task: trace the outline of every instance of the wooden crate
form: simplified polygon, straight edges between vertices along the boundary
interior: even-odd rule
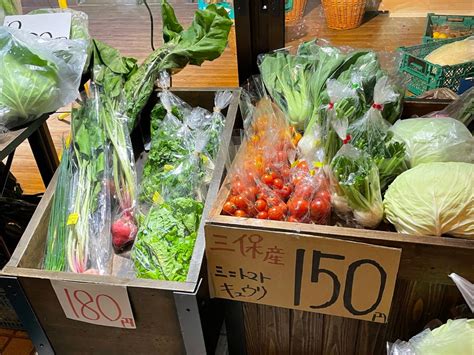
[[[90,275],[47,271],[41,269],[45,246],[49,218],[56,181],[56,176],[48,188],[10,261],[2,272],[17,277],[52,347],[57,354],[83,353],[93,354],[152,354],[158,352],[166,354],[178,354],[197,351],[199,353],[213,352],[221,329],[223,315],[219,308],[219,304],[209,300],[206,274],[203,270],[204,244],[204,217],[199,230],[186,283],[140,279],[125,279],[112,276]],[[50,280],[60,280],[102,284],[127,286],[129,297],[136,323],[136,330],[130,330],[99,326],[67,319],[52,287]],[[235,88],[232,102],[226,111],[226,122],[217,162],[225,161],[227,151],[238,112],[240,90]],[[172,91],[192,106],[200,106],[212,111],[216,89],[190,91],[183,89]],[[205,204],[203,216],[206,216],[217,194],[225,168],[224,164],[216,164],[216,166]],[[135,150],[139,151],[143,146],[140,131],[146,136],[149,123],[144,120],[143,125],[132,134]],[[149,111],[157,99],[155,94],[145,111]]]
[[[474,252],[474,240],[406,235],[390,231],[381,231],[263,220],[237,218],[220,214],[229,192],[229,185],[225,181],[206,222],[206,226],[220,226],[250,234],[260,231],[273,232],[276,245],[280,236],[290,233],[296,236],[300,234],[358,242],[374,245],[398,248],[402,250],[398,275],[390,313],[387,324],[375,323],[359,320],[251,303],[232,301],[226,301],[226,322],[229,345],[231,354],[365,354],[385,354],[386,341],[405,340],[422,331],[428,322],[437,318],[444,322],[449,318],[453,307],[463,303],[461,295],[448,276],[452,272],[458,273],[469,280],[474,280],[474,270],[472,263]],[[420,116],[444,108],[441,102],[432,103],[428,100],[413,100],[406,103],[403,117],[411,117],[414,113]]]

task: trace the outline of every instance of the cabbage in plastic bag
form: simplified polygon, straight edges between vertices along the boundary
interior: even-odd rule
[[[425,118],[416,118],[403,120],[399,120],[391,129],[395,141],[404,142],[406,149],[406,157],[411,168],[423,163],[438,162],[463,162],[474,163],[474,140],[470,132],[462,122],[449,117],[439,117],[433,118],[427,117]]]
[[[83,41],[64,40],[60,39],[54,40],[44,40],[28,33],[11,29],[0,27],[0,124],[9,128],[17,127],[28,123],[44,113],[53,112],[74,100],[78,95],[78,89],[87,55],[87,44]]]
[[[446,234],[456,237],[474,238],[474,191],[473,187],[474,175],[474,164],[458,162],[443,162],[422,164],[401,174],[389,187],[385,194],[384,204],[386,219],[395,226],[398,232],[422,236],[439,236]]]

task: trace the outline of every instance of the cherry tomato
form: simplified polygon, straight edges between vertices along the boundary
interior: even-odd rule
[[[268,213],[265,211],[261,211],[257,214],[257,218],[260,219],[268,219]]]
[[[236,210],[234,214],[235,217],[247,217],[247,213],[243,210],[239,209],[240,210]]]
[[[279,178],[275,178],[273,181],[273,186],[278,189],[282,189],[284,185],[283,182],[283,180]]]
[[[283,202],[282,202],[278,205],[282,211],[284,215],[286,215],[288,211],[288,206]]]
[[[308,163],[307,162],[303,160],[304,161],[300,161],[297,165],[298,169],[305,171],[309,171]]]
[[[330,212],[330,203],[328,200],[321,198],[315,198],[311,203],[311,217],[317,221],[323,223],[328,216]]]
[[[291,171],[289,167],[286,166],[281,169],[281,174],[282,178],[286,181],[288,181],[289,178],[291,174]]]
[[[312,195],[314,191],[314,187],[309,184],[303,182],[298,186],[295,189],[295,195],[296,195],[301,198],[305,198],[309,199]]]
[[[286,200],[287,199],[288,199],[292,192],[292,190],[291,186],[287,185],[286,185],[282,187],[280,194],[281,197]]]
[[[281,199],[276,196],[269,196],[266,201],[269,207],[272,207],[280,205]]]
[[[238,180],[239,181],[235,181],[232,185],[232,193],[235,195],[237,195],[243,192],[245,189],[246,188],[242,181]]]
[[[227,214],[232,215],[236,212],[237,208],[237,206],[233,203],[229,201],[225,203],[223,207],[223,211]]]
[[[251,202],[255,201],[256,195],[255,190],[257,189],[255,188],[251,187],[246,189],[241,193],[241,196],[245,198],[247,201],[251,201]]]
[[[248,203],[246,199],[243,196],[239,195],[240,196],[236,196],[235,201],[235,205],[236,205],[238,209],[243,210],[247,209],[248,205]]]
[[[297,199],[291,202],[293,203],[289,206],[290,212],[290,214],[295,217],[298,218],[304,217],[308,212],[309,208],[309,202],[303,199]]]
[[[234,204],[235,206],[235,201],[237,197],[238,196],[232,195],[234,196],[230,196],[228,199],[228,202],[230,202]]]
[[[277,154],[277,160],[280,162],[286,162],[288,158],[288,155],[286,151],[278,151]]]
[[[269,174],[271,175],[274,180],[278,178],[278,174],[275,172],[276,171],[272,169]]]
[[[270,208],[268,211],[268,218],[272,220],[281,220],[283,217],[283,212],[279,206],[277,206]]]
[[[270,185],[272,184],[274,179],[273,178],[271,174],[265,174],[264,176],[263,174],[262,180],[265,184]]]
[[[301,175],[297,175],[293,177],[292,182],[295,186],[299,185],[303,179],[303,176]]]
[[[260,199],[255,202],[255,207],[259,212],[266,211],[267,209],[267,204],[264,200]]]
[[[292,216],[289,216],[287,220],[289,222],[294,222],[298,223],[299,221],[296,217]]]
[[[325,190],[320,190],[316,193],[316,197],[324,200],[329,201],[331,200],[331,195],[329,191],[324,189]]]
[[[260,191],[256,194],[256,199],[259,200],[266,200],[267,198],[266,194],[264,192]]]

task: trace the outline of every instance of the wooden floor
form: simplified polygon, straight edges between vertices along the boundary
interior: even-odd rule
[[[287,43],[294,46],[300,41],[316,37],[327,39],[335,45],[374,49],[380,51],[394,51],[398,46],[419,44],[425,28],[425,18],[391,18],[386,15],[379,15],[369,19],[358,29],[343,31],[330,30],[326,26],[321,6],[318,0],[309,0],[304,18],[298,24],[287,26]],[[112,0],[89,0],[80,8],[89,14],[90,29],[93,36],[116,47],[125,55],[133,56],[143,60],[150,51],[149,20],[144,6],[128,5],[111,5]],[[201,67],[188,67],[174,77],[173,85],[177,87],[238,87],[237,66],[235,52],[235,38],[232,33],[231,43],[221,58],[211,63],[206,63]],[[34,193],[45,191],[29,147],[25,143],[17,150],[12,169],[26,193]],[[48,122],[56,147],[60,149],[62,139],[70,129],[68,123],[60,121],[55,114]],[[170,1],[175,8],[179,19],[184,23],[190,23],[197,5],[185,0]],[[156,3],[151,5],[155,18],[155,47],[161,43],[159,7]],[[25,12],[40,7],[49,7],[47,0],[22,0]],[[125,4],[134,4],[136,0],[121,0]],[[389,58],[394,57],[394,53],[384,56]]]

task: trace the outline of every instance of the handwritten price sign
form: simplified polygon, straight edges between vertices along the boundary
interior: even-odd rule
[[[44,39],[70,39],[70,34],[72,17],[71,13],[59,13],[55,14],[22,15],[6,16],[4,22],[4,26],[28,32]]]
[[[400,260],[401,250],[373,245],[316,236],[278,232],[271,232],[214,225],[206,225],[206,250],[211,291],[214,297],[276,306],[383,323],[387,322]]]
[[[101,285],[51,280],[51,283],[65,314],[67,318],[93,324],[114,327],[132,329],[136,329],[135,323],[128,296],[126,287],[118,286]]]

